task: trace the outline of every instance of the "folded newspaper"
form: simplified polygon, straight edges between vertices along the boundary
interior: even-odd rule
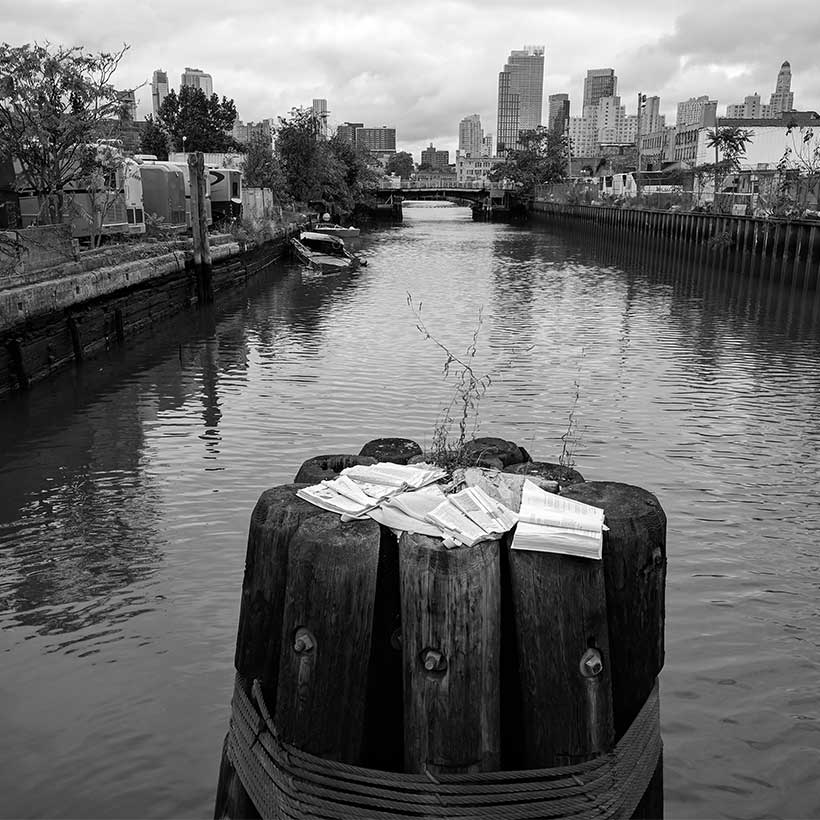
[[[513,549],[531,550],[558,553],[601,560],[605,510],[545,491],[527,480],[523,486],[517,527],[512,544]]]
[[[481,541],[496,539],[517,525],[512,548],[562,553],[581,557],[601,559],[604,510],[546,492],[528,479],[523,482],[520,509],[517,513],[479,486],[468,486],[456,493],[446,494],[437,482],[446,476],[444,470],[427,464],[409,465],[380,463],[373,465],[359,465],[345,469],[338,477],[297,491],[297,496],[321,508],[340,514],[345,521],[369,517],[397,532],[408,532],[443,538],[446,546],[471,546]]]

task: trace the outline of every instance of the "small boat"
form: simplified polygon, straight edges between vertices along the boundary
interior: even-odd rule
[[[366,262],[349,251],[342,240],[337,237],[313,231],[302,231],[297,238],[291,238],[291,245],[296,255],[301,261],[315,270],[325,273],[332,273],[355,269],[361,264],[366,265]]]
[[[319,223],[312,231],[338,237],[344,239],[358,237],[360,233],[360,229],[355,227],[345,227],[335,224]]]

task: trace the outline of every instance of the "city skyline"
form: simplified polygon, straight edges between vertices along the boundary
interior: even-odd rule
[[[331,129],[347,120],[396,127],[399,148],[416,156],[431,142],[455,156],[460,120],[477,112],[487,133],[495,133],[499,69],[511,51],[530,41],[546,44],[546,59],[543,88],[544,122],[548,95],[568,92],[574,114],[581,113],[583,81],[589,68],[612,67],[618,76],[618,92],[628,113],[634,113],[637,92],[661,98],[661,113],[673,123],[678,102],[702,95],[718,100],[720,113],[757,91],[767,104],[775,75],[784,60],[790,61],[797,108],[820,110],[820,89],[813,79],[820,71],[819,28],[812,5],[802,0],[791,5],[787,16],[758,0],[741,0],[726,7],[694,0],[681,12],[677,4],[626,0],[616,8],[592,0],[558,1],[546,10],[528,0],[512,0],[503,16],[483,2],[464,4],[464,15],[450,15],[431,30],[423,21],[438,18],[431,3],[369,5],[355,0],[334,11],[333,26],[324,15],[282,15],[261,2],[240,0],[227,9],[205,0],[172,8],[147,0],[138,15],[106,11],[104,26],[89,28],[68,4],[44,0],[34,8],[11,6],[10,0],[0,0],[6,42],[50,41],[97,50],[114,50],[127,41],[131,46],[115,78],[118,88],[146,85],[137,90],[139,118],[152,111],[150,80],[155,69],[164,68],[173,87],[186,66],[197,66],[212,76],[215,93],[234,99],[241,119],[247,122],[286,115],[293,106],[310,107],[314,98],[328,99]],[[608,31],[604,41],[589,36],[589,15],[594,13],[597,26]],[[214,32],[213,19],[219,19],[219,37]]]

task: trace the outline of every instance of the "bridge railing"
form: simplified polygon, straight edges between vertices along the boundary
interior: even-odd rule
[[[472,181],[457,183],[446,182],[442,181],[437,183],[432,181],[402,180],[401,190],[480,190],[484,189],[494,191],[499,191],[514,190],[517,186],[513,183],[493,183],[489,184],[479,181]]]

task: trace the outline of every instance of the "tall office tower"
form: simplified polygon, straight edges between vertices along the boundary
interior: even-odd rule
[[[153,114],[156,116],[163,101],[168,95],[169,89],[167,74],[164,70],[158,69],[153,72],[151,87],[152,91],[152,104]]]
[[[613,69],[609,68],[588,70],[587,75],[584,81],[584,87],[583,110],[588,107],[597,108],[598,102],[601,98],[612,97],[617,94],[617,78]]]
[[[789,61],[783,61],[777,78],[775,92],[771,95],[770,104],[773,117],[784,111],[790,111],[794,110],[794,93],[790,90],[791,82],[791,70]]]
[[[696,124],[703,126],[714,126],[715,124],[717,101],[709,99],[708,95],[703,95],[697,98],[693,97],[686,101],[679,102],[677,106],[677,111],[676,124],[678,127]]]
[[[468,154],[473,157],[479,157],[482,153],[483,131],[479,114],[472,114],[462,119],[459,125],[459,138],[458,149],[460,154],[464,155]]]
[[[727,118],[740,119],[751,119],[770,118],[778,115],[772,112],[772,105],[761,104],[761,99],[759,93],[744,97],[744,103],[727,105],[726,114]]]
[[[547,126],[556,133],[565,133],[569,131],[570,108],[570,102],[568,94],[564,93],[549,95],[548,102],[548,117]]]
[[[481,157],[493,157],[493,134],[486,134],[482,139]]]
[[[337,136],[342,140],[351,144],[356,144],[356,133],[357,129],[365,127],[363,123],[357,123],[345,122],[337,127]]]
[[[449,165],[449,151],[445,150],[437,150],[431,142],[429,147],[421,151],[421,165],[425,165],[435,170],[447,170]]]
[[[665,126],[665,116],[660,114],[660,103],[661,101],[659,96],[647,96],[640,112],[640,130],[641,134],[647,134],[656,132],[662,130]]]
[[[376,152],[384,151],[389,152],[395,152],[396,148],[396,129],[385,125],[380,127],[357,127],[355,130],[355,144]]]
[[[319,123],[319,135],[321,139],[326,139],[328,135],[328,116],[329,112],[327,108],[327,99],[312,99],[312,110]]]
[[[205,94],[206,97],[210,97],[213,93],[213,84],[211,75],[197,68],[186,67],[181,76],[181,86],[188,86],[201,89]]]
[[[543,94],[544,56],[545,51],[544,46],[525,46],[524,49],[512,51],[504,68],[499,74],[497,118],[497,155],[502,156],[519,146],[519,131],[534,129],[541,125]]]

